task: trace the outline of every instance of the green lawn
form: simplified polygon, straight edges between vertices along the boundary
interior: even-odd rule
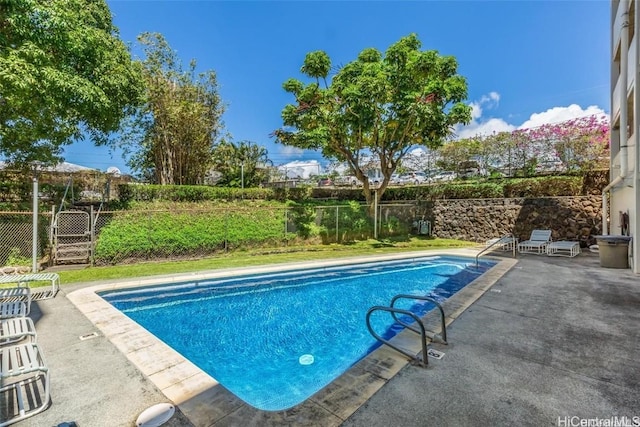
[[[199,260],[138,263],[137,264],[99,267],[90,267],[79,270],[68,270],[59,272],[61,285],[110,279],[119,279],[220,269],[313,260],[328,259],[377,254],[389,254],[409,251],[435,249],[470,247],[476,243],[447,239],[418,238],[400,242],[372,240],[360,242],[350,245],[322,245],[264,249],[249,251],[239,251]]]

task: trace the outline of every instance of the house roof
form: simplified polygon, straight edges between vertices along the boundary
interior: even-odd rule
[[[52,166],[48,166],[43,168],[43,170],[51,172],[68,173],[86,171],[99,171],[96,169],[87,167],[67,162],[63,162]],[[0,161],[0,170],[5,169],[9,166],[5,161]]]

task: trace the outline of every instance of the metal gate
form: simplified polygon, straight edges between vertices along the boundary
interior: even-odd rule
[[[53,258],[54,264],[67,263],[87,263],[90,261],[92,249],[91,226],[90,214],[86,212],[77,210],[71,210],[69,211],[61,211],[56,214],[52,227],[54,248]]]

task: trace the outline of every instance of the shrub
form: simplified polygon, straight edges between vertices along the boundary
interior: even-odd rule
[[[292,201],[287,204],[290,209],[288,212],[288,219],[299,236],[306,239],[310,237],[319,235],[320,229],[315,225],[316,208],[314,205],[310,204],[297,203]]]
[[[5,262],[5,266],[26,266],[31,265],[31,259],[26,257],[22,255],[20,248],[14,247],[10,249],[10,250],[7,258]]]
[[[317,215],[316,222],[321,228],[320,236],[322,237],[323,243],[340,242],[350,242],[369,238],[372,234],[373,227],[372,219],[368,216],[366,207],[356,201],[352,201],[345,205],[333,206],[326,208],[317,205]]]
[[[543,178],[516,179],[510,180],[504,183],[504,197],[541,197],[564,196],[577,195],[582,193],[583,183],[581,177],[573,176],[552,176]]]
[[[373,219],[362,202],[362,189],[333,189],[302,187],[286,189],[245,189],[197,186],[168,186],[122,185],[119,191],[129,209],[115,214],[112,221],[101,229],[95,254],[96,263],[111,264],[130,258],[164,258],[207,255],[225,249],[271,245],[295,239],[311,240],[320,237],[324,243],[353,241],[370,238],[373,234]],[[386,201],[415,200],[420,204],[428,204],[437,199],[445,199],[559,196],[589,194],[602,190],[597,186],[606,184],[605,173],[593,176],[588,184],[581,176],[556,176],[516,179],[488,179],[476,181],[450,182],[419,186],[389,187],[382,198]],[[381,236],[400,236],[409,234],[407,219],[390,216],[380,223]],[[325,200],[311,199],[322,195]],[[335,201],[345,198],[349,203]],[[286,204],[278,200],[288,198]]]
[[[31,209],[33,194],[33,184],[31,180],[11,181],[0,181],[0,210],[26,210]],[[66,186],[46,183],[40,183],[39,188],[39,204],[42,210],[48,210],[52,204],[56,206],[60,204],[65,194]],[[68,192],[67,198],[72,194],[80,194],[80,187],[74,185]]]
[[[167,185],[125,184],[118,185],[118,191],[121,202],[126,203],[146,201],[200,202],[205,201],[228,200],[265,200],[274,199],[274,193],[273,189],[267,188],[249,188],[245,189],[207,186]]]
[[[312,196],[313,189],[309,187],[301,186],[302,187],[288,188],[277,188],[271,189],[271,199],[283,202],[289,201],[302,202],[309,200]]]
[[[409,226],[398,218],[392,215],[388,220],[381,223],[380,230],[381,234],[388,237],[395,236],[400,236],[402,235],[407,236],[409,233]]]

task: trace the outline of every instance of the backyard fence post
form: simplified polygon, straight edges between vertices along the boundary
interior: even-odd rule
[[[378,198],[377,191],[374,190],[374,239],[378,238],[377,228],[378,218],[377,220],[378,212]]]
[[[90,208],[90,225],[89,229],[90,233],[90,244],[89,261],[91,266],[93,267],[94,265],[95,238],[95,225],[94,216],[95,214],[93,205],[91,205]]]
[[[382,218],[381,220],[382,215],[382,211],[381,206],[377,204],[376,206],[377,214],[376,219],[376,223],[375,225],[378,235],[379,238],[382,238],[382,231],[381,226]]]
[[[55,205],[51,205],[51,219],[49,225],[49,234],[48,232],[49,240],[49,265],[51,265],[53,260],[55,251],[54,244],[55,242],[54,237],[54,233],[55,219],[56,209]]]
[[[228,215],[229,211],[225,209],[224,214],[225,212],[224,231],[224,249],[225,253],[228,252]]]
[[[336,243],[339,243],[339,206],[336,206]]]
[[[38,184],[37,169],[37,165],[33,165],[33,200],[32,215],[33,213],[32,224],[33,229],[32,236],[32,272],[37,274],[38,268],[37,262],[38,246]]]
[[[288,228],[288,208],[285,208],[284,211],[284,235],[285,245],[288,246],[288,240],[287,236]]]

